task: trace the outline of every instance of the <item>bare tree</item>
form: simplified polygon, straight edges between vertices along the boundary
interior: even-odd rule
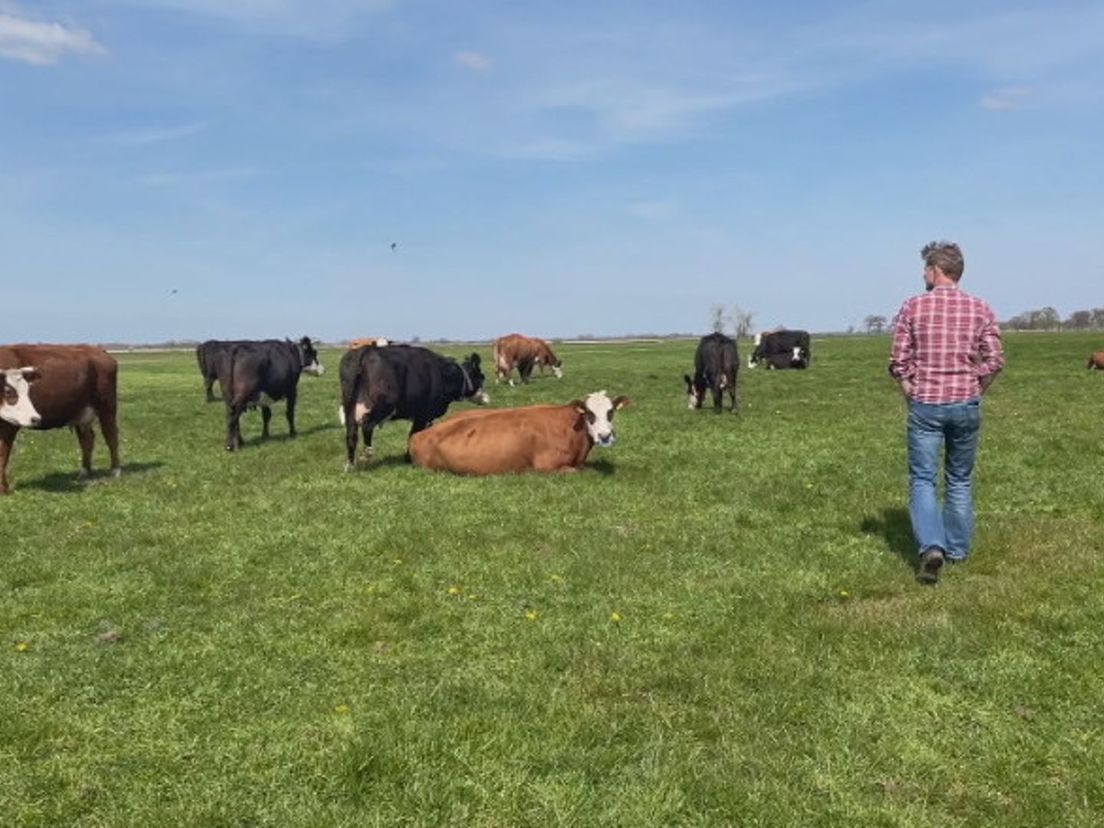
[[[883,315],[867,315],[864,319],[864,325],[867,333],[874,334],[879,334],[883,332],[887,323],[887,318]]]
[[[716,304],[710,307],[710,322],[711,330],[716,333],[723,333],[727,318],[724,305]]]
[[[750,337],[752,332],[755,314],[753,311],[745,311],[737,305],[733,305],[732,315],[735,325],[735,336],[738,338],[745,338]]]

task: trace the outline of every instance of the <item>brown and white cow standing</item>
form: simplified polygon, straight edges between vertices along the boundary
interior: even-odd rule
[[[509,380],[510,386],[514,384],[510,374],[516,367],[522,383],[528,383],[534,367],[550,367],[557,378],[563,378],[562,364],[545,340],[514,333],[496,339],[493,344],[492,351],[496,374],[496,381]]]
[[[1091,354],[1087,365],[1088,369],[1104,370],[1104,351],[1099,351]]]
[[[530,472],[574,472],[583,465],[594,445],[610,447],[617,438],[612,425],[614,413],[629,404],[628,397],[621,396],[611,400],[603,390],[565,405],[538,405],[510,408],[463,412],[412,436],[409,446],[412,463],[425,468],[467,475],[483,475]]]
[[[20,428],[43,430],[72,426],[77,435],[81,450],[81,477],[89,474],[95,437],[92,426],[97,419],[110,453],[112,474],[118,476],[121,470],[118,450],[117,403],[117,362],[101,348],[84,345],[0,345],[0,371],[4,376],[3,397],[0,401],[0,495],[9,493],[7,467],[13,443]]]

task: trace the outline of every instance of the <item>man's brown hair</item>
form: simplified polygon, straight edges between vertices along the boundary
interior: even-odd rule
[[[957,244],[946,241],[932,241],[923,247],[921,255],[925,265],[939,268],[944,274],[955,282],[959,281],[964,271],[964,259],[961,250]]]

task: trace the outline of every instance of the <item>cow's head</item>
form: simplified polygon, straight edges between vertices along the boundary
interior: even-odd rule
[[[605,447],[612,446],[616,439],[616,434],[613,427],[613,417],[615,412],[629,405],[630,401],[628,397],[620,396],[612,400],[608,396],[606,390],[590,394],[582,400],[577,400],[571,403],[575,410],[583,416],[583,421],[589,437],[594,444]]]
[[[320,376],[324,374],[324,368],[318,358],[317,351],[312,341],[309,337],[305,336],[298,341],[297,345],[300,355],[302,366],[302,371],[315,376]]]
[[[13,369],[3,369],[0,373],[0,418],[12,425],[23,427],[37,427],[41,422],[41,417],[30,398],[30,385],[40,377],[39,371],[31,366]]]
[[[461,363],[465,384],[463,395],[479,405],[485,405],[490,403],[490,398],[484,389],[485,377],[481,369],[481,359],[478,353],[474,352]]]
[[[703,377],[698,377],[693,379],[688,375],[684,373],[684,379],[686,383],[689,398],[688,401],[688,408],[693,409],[701,409],[707,388]]]

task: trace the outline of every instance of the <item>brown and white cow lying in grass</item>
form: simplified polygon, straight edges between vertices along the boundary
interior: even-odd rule
[[[1089,369],[1104,370],[1104,351],[1091,353],[1087,366]]]
[[[460,413],[413,436],[410,442],[410,455],[414,464],[425,468],[467,475],[484,475],[529,472],[572,472],[582,466],[595,445],[610,447],[616,439],[613,423],[614,412],[629,405],[629,399],[623,395],[611,400],[604,390],[564,405],[538,405]]]

